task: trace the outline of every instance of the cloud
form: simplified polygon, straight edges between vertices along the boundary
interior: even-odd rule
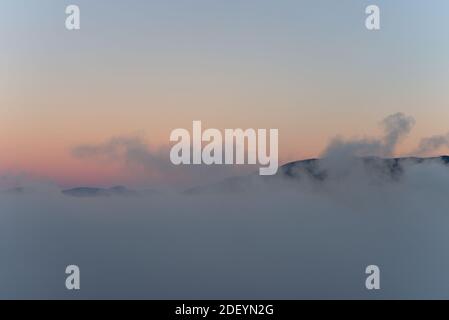
[[[153,182],[177,184],[183,187],[189,187],[217,182],[225,178],[248,172],[255,168],[248,166],[209,166],[205,165],[185,166],[176,166],[171,163],[169,157],[169,147],[165,146],[157,149],[151,148],[142,136],[118,136],[110,139],[102,143],[94,145],[82,145],[74,148],[71,154],[80,159],[92,159],[96,161],[107,161],[124,164],[124,169],[131,171],[141,168],[146,172]],[[382,120],[381,125],[384,130],[383,138],[367,138],[347,140],[341,137],[334,138],[324,151],[322,157],[326,160],[321,163],[324,168],[332,168],[332,172],[338,176],[346,175],[348,169],[352,168],[347,164],[353,161],[353,165],[359,165],[351,158],[372,156],[387,157],[392,155],[397,145],[411,130],[415,122],[413,118],[402,113],[395,113]]]
[[[391,156],[394,152],[397,145],[400,141],[408,135],[415,123],[414,117],[407,116],[402,113],[397,113],[387,117],[380,122],[384,130],[384,135],[382,139],[370,138],[354,139],[346,140],[341,137],[334,138],[326,148],[322,155],[323,158],[357,157],[378,156],[384,157]]]
[[[397,113],[386,117],[380,122],[384,132],[383,138],[367,138],[345,139],[341,137],[333,138],[320,157],[324,159],[321,163],[322,169],[331,173],[335,178],[339,178],[352,175],[357,170],[366,173],[363,167],[365,165],[358,159],[362,157],[391,157],[394,153],[395,149],[399,142],[406,137],[416,122],[413,117],[407,116],[402,113]]]
[[[413,117],[407,116],[402,113],[396,113],[385,118],[381,123],[385,131],[384,142],[384,155],[392,155],[395,150],[395,148],[400,141],[408,135],[415,124],[415,121]]]
[[[222,179],[248,171],[251,166],[244,166],[216,165],[212,166],[204,165],[185,165],[177,166],[171,163],[169,155],[169,146],[164,146],[157,148],[151,148],[142,136],[118,136],[98,144],[88,144],[77,146],[71,150],[72,155],[77,158],[83,160],[104,161],[123,165],[123,169],[131,173],[136,171],[140,179],[144,178],[142,175],[146,176],[150,184],[155,184],[159,186],[168,184],[183,188],[184,186],[200,185],[222,180]]]
[[[85,159],[94,158],[99,159],[103,159],[111,161],[119,161],[131,166],[139,166],[151,170],[165,171],[170,166],[166,165],[169,161],[164,150],[159,150],[155,151],[150,149],[144,139],[138,136],[133,136],[127,137],[124,136],[120,137],[115,137],[103,143],[95,145],[83,145],[75,147],[72,151],[73,155],[78,158]]]
[[[415,151],[414,153],[420,155],[428,154],[432,152],[437,151],[442,148],[444,147],[449,148],[449,133],[445,135],[436,135],[431,137],[425,138],[423,138],[420,142],[418,147]]]
[[[73,298],[73,294],[64,288],[64,268],[71,263],[80,266],[82,287],[76,297],[88,299],[212,299],[393,298],[398,299],[445,298],[449,289],[448,215],[449,207],[449,169],[436,163],[405,164],[403,180],[374,184],[361,175],[312,187],[305,181],[294,184],[279,184],[272,190],[252,190],[246,193],[187,196],[179,194],[160,194],[149,197],[78,199],[51,193],[27,194],[20,197],[0,194],[0,232],[2,236],[0,255],[0,298]],[[374,295],[364,287],[366,265],[377,264],[381,270],[382,289]]]
[[[374,298],[417,299],[436,299],[448,297],[449,281],[446,271],[449,267],[448,243],[449,207],[449,168],[438,161],[422,162],[402,161],[400,179],[383,179],[378,176],[394,162],[373,161],[367,166],[359,159],[339,157],[350,161],[335,162],[335,157],[327,164],[348,174],[313,183],[308,179],[268,179],[272,187],[264,188],[257,184],[264,179],[255,176],[256,181],[235,194],[224,190],[218,193],[190,196],[178,193],[161,193],[146,197],[74,198],[55,193],[25,194],[19,197],[0,193],[0,232],[2,236],[0,255],[0,298],[71,298],[72,294],[62,286],[65,267],[69,264],[80,265],[83,285],[79,298],[198,299],[229,299],[372,298],[373,294],[364,288],[366,266],[372,264],[380,266],[383,287]],[[73,151],[79,158],[102,158],[114,161],[153,161],[154,156],[143,140],[123,137],[109,140],[102,144],[76,147]],[[363,139],[332,144],[332,154],[386,153],[410,131],[411,121],[402,121],[408,117],[396,116],[385,121],[385,136],[379,139]],[[24,271],[23,266],[33,266]]]

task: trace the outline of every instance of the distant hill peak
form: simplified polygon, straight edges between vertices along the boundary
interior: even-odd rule
[[[75,197],[99,197],[122,196],[133,196],[137,195],[137,192],[129,189],[123,186],[113,186],[115,187],[107,188],[80,187],[64,190],[61,192],[65,195]]]
[[[306,180],[320,183],[330,179],[335,178],[334,171],[336,168],[332,159],[322,159],[314,158],[291,162],[281,166],[275,176],[263,177],[256,174],[252,174],[245,176],[232,177],[212,185],[194,187],[187,190],[183,193],[190,194],[195,194],[225,192],[236,193],[242,192],[256,188],[260,186],[262,182],[276,181],[276,179],[286,179],[292,182]],[[427,158],[413,157],[391,158],[369,157],[358,158],[354,157],[354,163],[348,164],[343,164],[349,172],[353,169],[353,165],[359,164],[363,167],[374,177],[376,176],[386,180],[395,181],[399,180],[402,176],[404,172],[404,164],[442,163],[449,166],[449,156],[440,156]],[[348,157],[348,162],[352,159]]]

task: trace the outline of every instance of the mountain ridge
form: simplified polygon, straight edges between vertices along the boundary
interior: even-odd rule
[[[113,186],[115,187],[107,188],[85,187],[79,187],[70,189],[62,190],[62,193],[67,196],[78,197],[99,197],[122,196],[134,196],[138,195],[137,191],[129,189],[123,186]]]
[[[272,181],[281,178],[286,178],[290,181],[299,181],[307,178],[316,182],[322,182],[329,178],[329,173],[327,168],[320,164],[332,160],[325,158],[310,158],[286,163],[279,168],[275,176],[260,176],[256,173],[244,176],[230,177],[218,183],[210,185],[193,187],[185,190],[184,194],[192,194],[216,192],[234,192],[232,193],[243,192],[251,188],[256,183]],[[404,174],[404,165],[407,163],[415,164],[430,163],[436,163],[439,161],[449,167],[449,156],[444,155],[436,157],[400,157],[390,158],[372,157],[352,158],[361,163],[365,168],[384,176],[386,178],[397,181]]]
[[[278,168],[278,172],[273,176],[260,176],[256,172],[247,175],[230,177],[219,182],[213,184],[197,186],[186,189],[182,193],[186,195],[219,192],[229,192],[234,193],[243,192],[262,182],[272,181],[281,178],[294,182],[306,179],[317,182],[322,182],[329,178],[329,169],[321,165],[330,159],[324,158],[311,158],[286,163]],[[359,161],[364,167],[375,173],[381,174],[385,178],[393,180],[399,180],[404,172],[404,166],[406,163],[411,164],[434,163],[439,162],[449,167],[449,156],[444,155],[435,157],[403,157],[387,158],[373,157],[353,158]],[[109,197],[118,196],[123,197],[138,196],[144,194],[154,194],[159,192],[153,190],[149,191],[137,191],[123,186],[103,187],[88,187],[83,186],[62,190],[61,193],[66,196],[81,198]],[[24,194],[25,190],[22,186],[1,192],[5,194]]]

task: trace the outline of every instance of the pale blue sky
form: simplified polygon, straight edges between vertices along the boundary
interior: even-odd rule
[[[192,120],[202,120],[206,126],[220,128],[251,127],[280,129],[281,157],[286,160],[318,156],[333,135],[376,135],[378,122],[386,116],[400,111],[415,117],[417,124],[409,139],[399,151],[403,154],[414,147],[423,136],[446,133],[449,129],[449,96],[446,89],[449,79],[449,0],[396,0],[392,1],[320,0],[180,0],[176,1],[102,0],[53,1],[48,0],[1,0],[0,7],[0,125],[4,137],[14,137],[15,145],[5,138],[0,138],[0,147],[13,150],[24,159],[35,154],[34,148],[38,139],[50,153],[60,155],[57,163],[63,163],[63,153],[73,144],[103,141],[109,137],[143,131],[155,145],[167,145],[169,133],[173,128],[190,126]],[[65,6],[77,3],[81,9],[81,30],[73,32],[65,30]],[[365,28],[365,7],[376,3],[381,9],[381,31],[371,32]]]

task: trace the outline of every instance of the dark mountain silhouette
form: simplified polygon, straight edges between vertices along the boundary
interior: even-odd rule
[[[115,187],[104,189],[106,188],[98,188],[82,187],[65,190],[61,191],[65,195],[75,197],[99,197],[122,196],[134,196],[138,194],[136,191],[128,189],[122,186],[115,186]]]
[[[278,181],[298,182],[306,179],[311,182],[319,184],[324,182],[329,179],[334,179],[332,170],[332,166],[328,167],[327,159],[308,159],[288,163],[280,167],[276,175],[272,176],[261,176],[257,173],[244,176],[231,177],[215,184],[195,187],[185,190],[183,194],[225,193],[238,193],[247,191],[263,185],[269,186],[269,182]],[[361,164],[366,170],[370,174],[384,180],[396,181],[400,180],[404,172],[406,164],[441,163],[447,165],[449,170],[449,156],[440,156],[442,157],[423,158],[415,157],[393,158],[381,158],[375,157],[355,158],[357,164]],[[101,188],[81,187],[61,191],[65,196],[80,197],[100,197],[153,195],[159,192],[150,190],[140,192],[128,189],[122,186],[118,186],[110,188]],[[20,193],[22,191],[19,187],[14,193]],[[347,168],[352,168],[348,164]]]
[[[232,177],[213,185],[201,186],[188,189],[183,193],[190,194],[196,194],[222,192],[238,193],[253,189],[253,187],[262,185],[261,183],[279,180],[294,182],[306,179],[313,182],[321,183],[327,180],[332,174],[327,167],[326,163],[327,159],[308,159],[288,163],[280,167],[276,175],[272,176],[260,176],[256,173],[245,176],[236,177]],[[367,170],[365,171],[386,180],[397,181],[402,177],[404,171],[404,165],[409,164],[438,163],[443,163],[449,167],[449,156],[440,156],[442,157],[423,158],[415,157],[393,158],[382,158],[376,157],[354,158]]]
[[[399,179],[403,173],[404,168],[404,164],[420,164],[425,163],[440,162],[449,166],[449,156],[439,156],[441,157],[421,158],[417,157],[387,158],[369,157],[361,158],[360,160],[365,168],[373,172],[382,173],[392,179]],[[286,176],[292,178],[301,178],[302,176],[307,175],[317,180],[324,181],[328,176],[328,171],[319,164],[324,160],[316,159],[308,159],[310,160],[305,160],[288,163],[280,167],[277,175]]]

